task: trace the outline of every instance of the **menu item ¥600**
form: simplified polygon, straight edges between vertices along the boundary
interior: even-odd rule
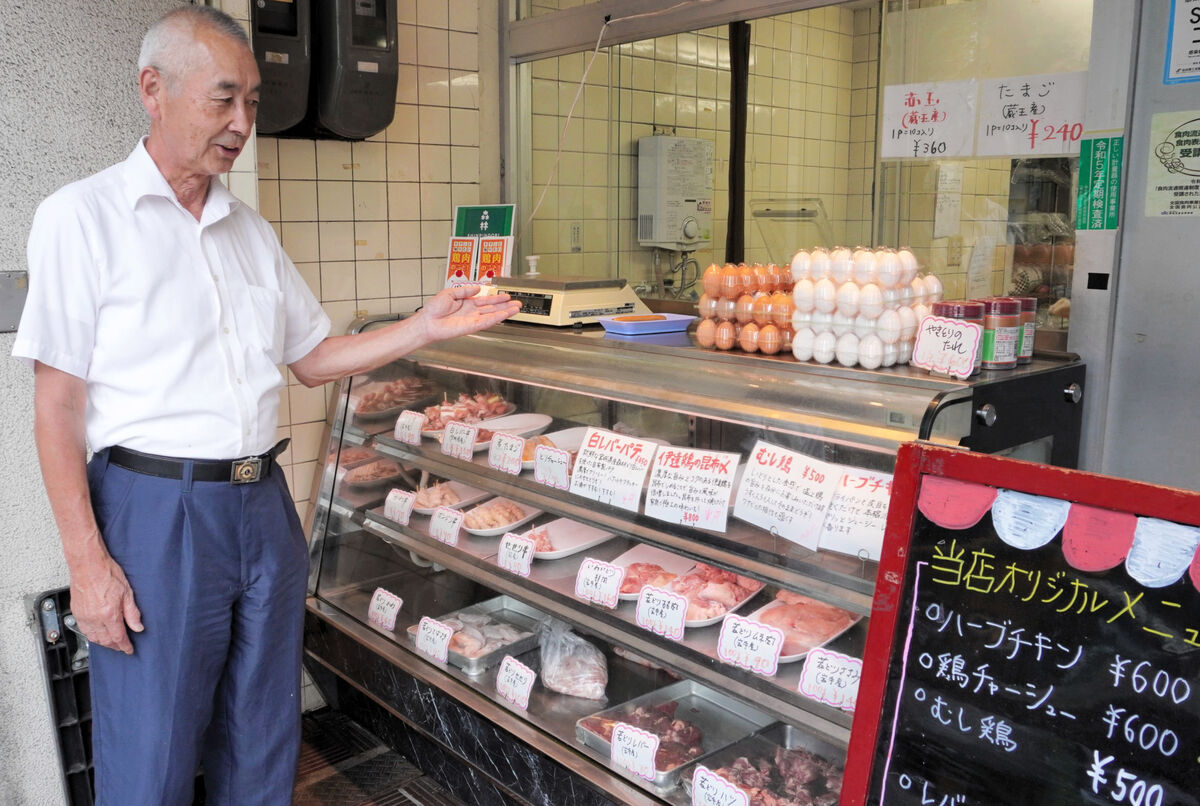
[[[703,754],[701,743],[703,737],[699,728],[689,721],[674,718],[679,703],[672,701],[655,706],[642,705],[619,717],[595,715],[584,718],[580,723],[583,727],[610,742],[614,727],[621,722],[653,734],[659,738],[659,746],[655,758],[655,768],[659,771],[672,770]]]
[[[463,393],[454,402],[447,401],[427,407],[425,411],[425,431],[441,431],[448,422],[477,423],[485,419],[500,416],[511,412],[513,406],[500,395],[480,393],[470,396]]]
[[[727,612],[739,606],[764,587],[762,582],[703,563],[697,563],[693,570],[671,582],[667,589],[683,596],[689,601],[685,622],[707,621],[722,616]]]

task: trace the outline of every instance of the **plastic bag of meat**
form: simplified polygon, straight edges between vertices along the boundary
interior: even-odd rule
[[[544,620],[539,628],[540,638],[541,680],[547,689],[567,695],[594,700],[604,700],[608,677],[606,659],[599,649],[575,634],[562,622],[552,619]]]

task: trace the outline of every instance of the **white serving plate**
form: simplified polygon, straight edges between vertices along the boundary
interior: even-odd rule
[[[548,552],[534,552],[534,559],[551,560],[566,557],[587,549],[611,539],[616,534],[566,518],[560,518],[543,525],[549,532],[556,550]],[[522,535],[529,536],[533,530],[529,530]]]
[[[448,481],[447,486],[460,497],[458,502],[447,506],[452,509],[457,509],[477,503],[490,495],[487,491],[472,487],[457,481]],[[432,508],[423,508],[414,506],[412,511],[424,515],[431,515],[436,511],[436,507]]]
[[[659,566],[669,573],[681,575],[696,564],[694,560],[671,553],[647,544],[639,544],[614,559],[611,564],[624,568],[636,563],[651,563]],[[620,600],[638,600],[641,591],[637,593],[625,594],[619,594]]]
[[[523,517],[517,520],[499,527],[490,529],[472,529],[463,524],[462,529],[472,535],[483,537],[501,536],[539,516],[543,511],[509,499],[494,498],[490,500],[506,500],[513,504],[525,513]]]
[[[822,647],[840,636],[857,624],[861,617],[856,615],[855,619],[846,627],[827,638],[819,644],[801,653],[790,655],[781,655],[778,663],[788,663],[803,660],[811,649]],[[785,603],[777,599],[775,599],[747,616],[749,620],[761,622],[761,616],[768,611],[784,605]]]
[[[726,615],[736,612],[761,591],[761,588],[747,596],[732,607],[711,618],[696,620],[687,620],[685,617],[684,628],[696,628],[708,626],[722,621]],[[682,577],[695,568],[694,562],[685,572],[679,575]],[[666,589],[674,594],[675,592],[669,584]]]
[[[582,445],[583,438],[587,430],[587,426],[579,426],[558,431],[545,435],[554,442],[556,448],[570,452],[579,450]],[[535,460],[522,461],[522,469],[531,470],[535,467]]]

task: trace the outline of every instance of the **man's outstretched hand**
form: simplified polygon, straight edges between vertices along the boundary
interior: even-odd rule
[[[520,303],[512,300],[506,293],[486,296],[476,296],[480,289],[479,285],[463,285],[445,289],[427,301],[418,314],[427,340],[434,341],[472,333],[485,329],[502,321],[520,310]]]

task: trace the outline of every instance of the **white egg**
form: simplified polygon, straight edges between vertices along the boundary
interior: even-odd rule
[[[883,288],[893,288],[899,283],[902,272],[902,268],[895,254],[890,252],[883,252],[874,254],[876,269],[876,282]]]
[[[943,284],[937,276],[933,274],[928,274],[923,279],[926,291],[926,303],[930,304],[941,300],[944,292]]]
[[[851,317],[855,316],[859,310],[860,302],[860,290],[857,284],[851,280],[847,280],[838,287],[836,295],[836,305],[837,311]]]
[[[877,278],[877,270],[875,257],[873,253],[866,249],[859,249],[853,255],[853,276],[856,282],[862,285],[875,282]]]
[[[909,248],[902,248],[896,253],[900,263],[902,271],[900,279],[901,283],[910,283],[912,278],[916,276],[918,271],[918,264],[915,256]]]
[[[884,309],[882,291],[879,286],[874,283],[868,283],[859,289],[859,300],[858,311],[872,319],[876,318]]]
[[[851,252],[848,248],[842,247],[837,247],[829,253],[831,277],[836,283],[840,284],[845,282],[852,276],[853,265],[851,259]]]
[[[835,283],[828,277],[823,277],[814,284],[814,307],[817,311],[826,312],[831,312],[836,308],[837,300],[837,289]]]
[[[932,313],[929,305],[922,304],[912,306],[912,309],[917,322],[917,328],[919,329],[923,320]]]
[[[909,340],[903,340],[897,344],[898,351],[897,364],[907,364],[912,357],[913,349],[913,341]]]
[[[861,338],[875,333],[876,327],[876,318],[860,313],[855,317],[854,324],[854,332]]]
[[[811,315],[811,321],[809,326],[817,333],[828,332],[832,332],[832,326],[833,314],[830,312],[814,311]]]
[[[810,259],[809,254],[805,249],[800,249],[794,255],[790,264],[790,272],[794,282],[803,279],[810,277]]]
[[[812,311],[804,311],[794,310],[792,314],[791,321],[793,331],[797,331],[809,327],[812,321]]]
[[[883,288],[881,294],[883,306],[886,310],[893,310],[899,306],[900,294],[900,289],[894,288]]]
[[[811,329],[806,327],[796,330],[792,338],[792,350],[793,354],[798,360],[807,361],[813,357],[813,348],[816,335]]]
[[[835,353],[838,363],[850,368],[858,363],[859,355],[859,338],[853,333],[848,332],[838,337],[835,347]]]
[[[883,345],[883,352],[881,358],[881,366],[886,367],[892,366],[896,363],[898,356],[898,348],[896,344],[889,344],[885,342]]]
[[[796,311],[808,312],[813,310],[814,304],[814,285],[813,281],[807,278],[802,278],[796,282],[793,288],[792,295]]]
[[[847,315],[838,310],[832,314],[831,329],[834,334],[839,337],[854,330],[855,318]]]
[[[910,286],[912,291],[912,295],[910,305],[921,304],[925,302],[927,293],[924,281],[922,277],[916,277],[911,281]]]
[[[896,289],[898,306],[903,307],[912,305],[914,294],[911,283],[906,283],[901,285]]]
[[[837,337],[831,332],[818,333],[813,342],[812,358],[822,364],[828,364],[834,359],[836,348]]]
[[[900,324],[900,341],[912,340],[915,336],[918,320],[912,308],[908,306],[900,306],[896,312],[899,316]]]
[[[881,365],[884,351],[884,345],[877,335],[870,334],[860,337],[858,348],[858,361],[861,366],[867,369],[876,369]]]
[[[885,345],[890,344],[894,344],[900,339],[901,329],[901,323],[899,313],[895,310],[885,310],[878,318],[876,324],[876,332]]]
[[[814,281],[830,276],[831,270],[829,255],[824,249],[818,247],[810,251],[810,276]]]

